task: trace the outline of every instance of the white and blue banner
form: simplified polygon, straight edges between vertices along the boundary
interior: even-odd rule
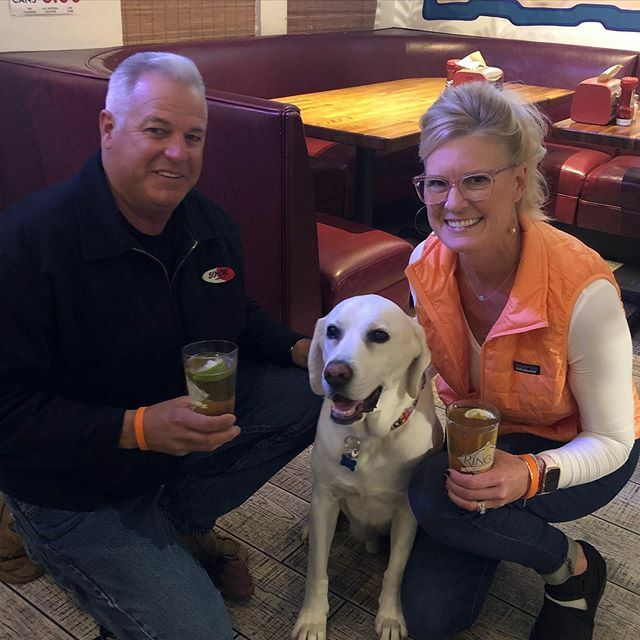
[[[584,23],[600,23],[606,30],[640,32],[640,1],[624,0],[605,2],[583,2],[572,0],[543,1],[521,0],[423,0],[423,8],[422,15],[425,20],[472,21],[482,17],[506,19],[514,25],[523,27],[543,25],[553,27],[575,27]]]

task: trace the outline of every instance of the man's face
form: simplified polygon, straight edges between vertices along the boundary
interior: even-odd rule
[[[141,77],[129,98],[127,113],[118,117],[105,110],[100,115],[102,158],[108,180],[120,210],[131,223],[149,233],[147,225],[160,224],[162,228],[170,215],[197,181],[201,172],[203,148],[207,121],[206,107],[202,98],[195,89],[156,74],[148,74]]]

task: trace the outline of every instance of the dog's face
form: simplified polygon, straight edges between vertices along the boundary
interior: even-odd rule
[[[423,374],[430,360],[422,328],[391,301],[376,295],[367,295],[350,298],[338,304],[328,315],[317,322],[309,356],[310,385],[315,392],[332,400],[331,419],[340,424],[353,423],[375,408],[382,394],[392,392],[401,397],[405,392],[414,399],[420,392]]]

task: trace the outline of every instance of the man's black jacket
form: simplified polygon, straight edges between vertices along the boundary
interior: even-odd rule
[[[0,490],[18,499],[39,505],[87,511],[114,499],[140,494],[164,482],[180,465],[178,457],[117,448],[124,411],[186,394],[180,347],[190,342],[207,339],[227,339],[239,342],[241,358],[290,364],[290,346],[301,336],[274,322],[244,293],[244,266],[239,230],[235,222],[211,200],[195,190],[189,193],[172,216],[177,217],[176,270],[170,279],[163,265],[137,242],[115,204],[97,153],[77,175],[68,181],[31,196],[0,215]],[[202,277],[216,267],[231,267],[236,277],[216,283]]]

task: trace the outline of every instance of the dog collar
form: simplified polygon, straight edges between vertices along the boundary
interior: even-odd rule
[[[340,465],[344,466],[353,472],[356,470],[357,462],[360,451],[360,440],[356,437],[351,435],[344,438],[344,451],[341,457]],[[392,431],[402,426],[406,423],[413,412],[419,399],[417,397],[410,406],[404,409],[401,415],[392,425],[390,430]]]
[[[410,406],[404,409],[404,410],[398,419],[391,425],[391,430],[394,430],[402,426],[406,423],[413,412],[418,402],[418,398],[416,398]]]

